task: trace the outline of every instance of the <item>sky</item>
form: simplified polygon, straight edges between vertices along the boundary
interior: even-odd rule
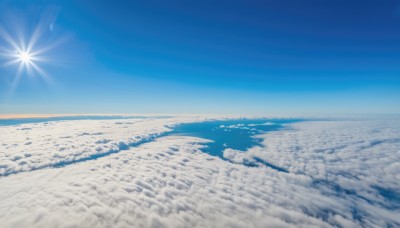
[[[68,1],[22,0],[0,0],[0,113],[161,113],[211,113],[277,115],[400,114],[400,2],[393,0],[326,0],[208,1],[161,1],[156,0],[138,1],[72,0]],[[29,48],[29,63],[22,61],[20,51]]]

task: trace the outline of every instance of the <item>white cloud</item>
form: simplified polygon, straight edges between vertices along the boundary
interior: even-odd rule
[[[312,178],[311,187],[319,190],[321,194],[330,196],[348,207],[353,217],[362,216],[363,225],[370,225],[374,224],[380,226],[390,224],[399,224],[399,220],[393,212],[399,212],[400,206],[400,199],[397,195],[400,191],[400,121],[375,121],[327,121],[305,122],[291,124],[289,130],[275,131],[256,137],[263,139],[263,147],[254,147],[245,152],[236,152],[246,156],[250,159],[255,157],[260,158],[295,175],[302,175]],[[329,211],[336,213],[340,210],[333,208]]]
[[[399,134],[400,128],[398,122],[374,121],[325,121],[291,124],[291,130],[271,132],[262,136],[264,147],[251,148],[247,153],[226,148],[224,156],[237,164],[214,157],[200,151],[203,139],[188,137],[169,136],[95,160],[84,161],[60,168],[49,168],[0,177],[0,224],[4,227],[65,227],[69,226],[86,227],[250,227],[323,227],[400,226],[398,201],[388,202],[376,188],[400,190],[399,168],[400,156]],[[13,136],[7,137],[8,150],[0,155],[12,164],[25,158],[13,158],[21,153],[21,148],[31,148],[48,145],[68,147],[62,151],[75,158],[78,150],[69,151],[73,146],[85,149],[88,145],[105,145],[116,142],[126,143],[129,138],[140,139],[154,132],[161,132],[168,123],[145,119],[129,125],[115,123],[111,121],[70,121],[45,125],[33,125],[31,130],[12,130],[16,126],[0,130],[14,132]],[[274,165],[287,169],[289,174],[264,166],[250,168],[239,163],[244,160],[255,156],[264,159]],[[54,154],[50,151],[31,153],[42,164],[46,164]],[[38,135],[30,136],[31,145],[24,146],[29,131],[35,131]],[[17,143],[14,154],[11,142]],[[53,145],[62,137],[60,146]],[[77,141],[83,137],[89,140]],[[35,160],[27,160],[33,165]],[[182,119],[173,121],[186,121]]]
[[[106,154],[118,152],[119,151],[149,140],[171,130],[170,127],[175,125],[181,123],[205,120],[205,117],[180,117],[182,118],[154,119],[105,120],[91,120],[59,121],[39,123],[25,124],[14,126],[0,127],[0,135],[2,136],[0,146],[0,176],[38,169],[50,166],[59,165]]]
[[[252,158],[254,157],[243,151],[236,150],[229,148],[228,148],[223,151],[223,157],[228,160],[234,163],[241,164],[252,163],[257,162]]]
[[[258,124],[248,124],[247,126],[253,127],[256,126],[268,126],[277,125],[275,123],[271,122],[264,122],[266,123]]]

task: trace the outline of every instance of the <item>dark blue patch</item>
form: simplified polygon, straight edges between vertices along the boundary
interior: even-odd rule
[[[377,190],[379,194],[380,195],[385,199],[386,203],[385,207],[388,209],[395,210],[396,210],[400,209],[400,192],[393,189],[384,188],[379,186],[373,186],[373,188]]]
[[[262,139],[253,137],[255,135],[271,131],[279,130],[283,128],[283,124],[304,121],[303,119],[237,119],[233,120],[223,120],[181,124],[175,127],[171,135],[177,135],[192,136],[211,140],[214,142],[205,143],[206,147],[202,151],[211,155],[219,157],[224,160],[226,160],[223,156],[223,151],[227,148],[243,151],[255,146],[261,146]],[[250,167],[257,167],[261,165],[267,166],[281,172],[288,172],[286,169],[279,167],[259,158],[254,157],[253,159],[257,162],[245,161],[243,164]],[[269,125],[265,123],[274,123]]]
[[[257,157],[254,157],[255,160],[260,163],[264,165],[280,172],[283,172],[288,173],[288,170],[281,167],[279,167],[268,162]]]

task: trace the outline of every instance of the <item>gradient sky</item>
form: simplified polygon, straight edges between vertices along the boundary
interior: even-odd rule
[[[345,114],[400,114],[400,2],[392,0],[324,0],[204,1],[156,1],[152,0],[140,1],[80,0],[62,1],[0,1],[1,26],[11,33],[21,28],[25,42],[32,38],[32,28],[41,23],[47,27],[35,48],[40,49],[55,43],[60,45],[45,54],[49,62],[36,63],[46,72],[47,79],[37,73],[21,73],[19,83],[15,83],[17,66],[4,65],[8,58],[1,57],[0,80],[0,113],[222,113],[290,115]],[[1,39],[0,46],[9,45]]]

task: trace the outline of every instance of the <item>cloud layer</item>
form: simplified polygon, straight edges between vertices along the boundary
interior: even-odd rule
[[[399,199],[395,197],[400,184],[400,125],[394,121],[320,121],[291,124],[287,130],[272,132],[260,136],[263,140],[264,147],[254,147],[245,153],[229,149],[225,150],[226,158],[236,162],[228,162],[200,151],[205,139],[179,136],[168,136],[94,160],[90,160],[59,168],[47,168],[0,177],[0,224],[5,227],[194,227],[322,227],[399,226]],[[16,132],[13,139],[21,148],[22,142],[31,142],[32,147],[43,138],[56,143],[61,137],[72,135],[71,142],[63,141],[63,146],[85,146],[100,140],[100,145],[125,140],[134,136],[134,129],[140,129],[139,135],[159,133],[169,124],[163,120],[156,124],[153,120],[139,120],[144,122],[141,128],[136,124],[115,124],[119,121],[81,121],[57,123],[57,127],[36,125],[46,136],[28,140],[20,126],[6,128]],[[268,166],[250,167],[240,164],[245,159],[260,159],[289,172],[283,172]],[[34,153],[40,164],[51,161],[46,154],[51,152]],[[84,128],[90,141],[79,141]],[[6,154],[17,156],[22,150],[12,151],[10,146]]]
[[[44,168],[51,166],[61,166],[75,162],[99,157],[124,150],[136,145],[146,142],[162,135],[167,132],[171,131],[171,127],[180,123],[190,122],[204,120],[204,117],[180,117],[182,118],[152,119],[134,119],[112,120],[87,120],[65,121],[56,121],[40,123],[24,124],[13,126],[0,127],[0,135],[2,136],[0,144],[0,176],[4,176],[21,172],[34,170]]]
[[[400,205],[400,123],[396,121],[375,121],[326,121],[306,122],[291,124],[289,130],[271,132],[257,137],[263,139],[262,146],[252,148],[245,152],[226,149],[224,153],[225,158],[236,163],[241,163],[245,160],[252,161],[259,159],[288,172],[300,176],[306,176],[312,179],[310,187],[319,190],[321,194],[330,196],[347,206],[348,217],[363,225],[372,225],[384,226],[390,224],[399,224],[399,220],[395,213],[399,213]],[[311,215],[325,217],[327,213],[340,213],[340,209],[328,207]]]

